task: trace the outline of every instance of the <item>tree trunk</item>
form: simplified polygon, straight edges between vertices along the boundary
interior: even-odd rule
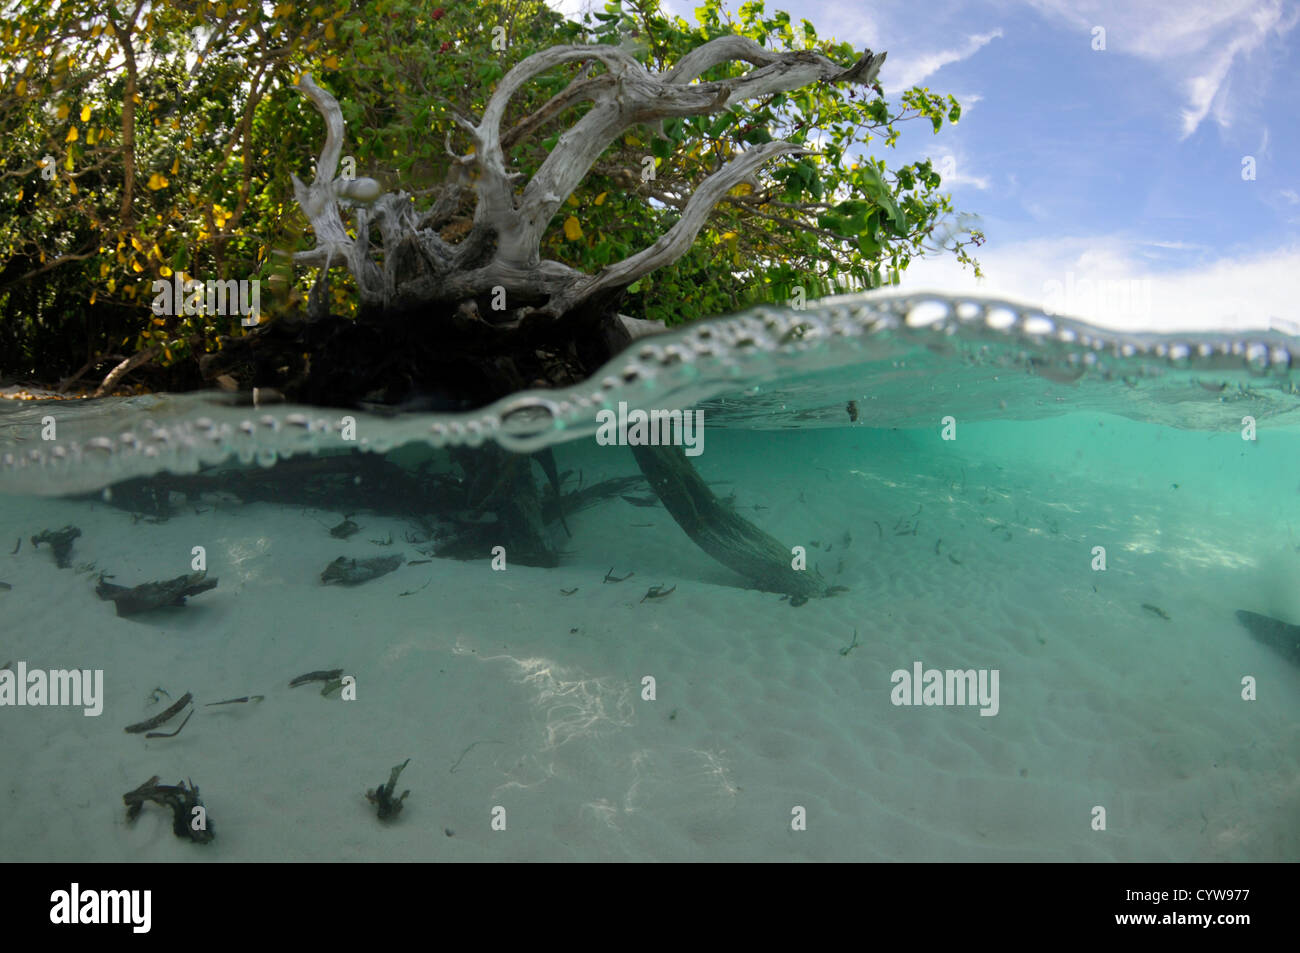
[[[830,587],[815,570],[796,570],[792,567],[793,555],[790,549],[737,514],[715,496],[687,459],[681,446],[632,446],[638,465],[670,514],[691,540],[712,557],[749,580],[757,588],[804,598],[829,595]]]

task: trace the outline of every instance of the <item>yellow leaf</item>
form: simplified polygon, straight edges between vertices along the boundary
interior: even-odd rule
[[[69,186],[71,194],[76,195],[78,194],[78,188],[74,180],[69,180]]]
[[[65,104],[60,104],[57,109],[56,114],[57,119],[60,121],[66,119],[69,114],[69,107]]]
[[[582,237],[582,230],[577,218],[573,216],[569,216],[565,221],[563,227],[566,238],[571,241],[576,241]]]
[[[157,326],[165,326],[166,322],[165,318],[160,317],[156,317],[152,319],[152,323]]]
[[[169,180],[157,173],[151,173],[147,185],[150,190],[156,191],[166,187],[169,183]]]
[[[179,170],[179,155],[177,155],[174,161],[173,165],[171,169],[171,174],[178,174]]]
[[[130,240],[132,245],[135,250],[139,251],[143,251],[143,247],[138,238],[132,236]]]
[[[97,290],[91,292],[89,299],[89,304],[94,304],[96,300],[97,294]]]
[[[171,269],[168,266],[164,265],[160,267],[160,275],[165,278],[167,277],[171,277],[173,273]]]
[[[134,259],[132,259],[131,265],[134,272],[138,273],[143,271],[143,267]]]
[[[26,89],[26,83],[25,79],[18,81],[15,91],[17,95],[21,96],[25,95]]]
[[[333,22],[331,22],[326,25],[324,33],[326,39],[331,40],[336,39],[336,33]]]
[[[87,144],[92,144],[96,141],[95,130],[93,129],[89,129],[87,133],[86,140]]]
[[[155,241],[151,250],[152,255],[159,259],[161,261],[163,257],[162,253],[159,247]]]
[[[337,56],[331,55],[324,60],[323,65],[325,69],[337,69],[339,65],[339,61]]]
[[[87,122],[91,117],[91,108],[87,105],[83,105],[79,115],[82,122]]]
[[[69,129],[64,141],[68,143],[75,142],[78,138],[78,130],[76,126],[74,126]]]
[[[578,206],[579,202],[576,195],[570,195],[567,200],[567,201],[570,206]]]
[[[603,192],[598,195],[594,201],[594,204],[598,206],[602,205],[607,195],[607,192]]]

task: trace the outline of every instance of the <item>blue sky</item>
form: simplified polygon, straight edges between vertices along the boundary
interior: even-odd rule
[[[927,156],[951,172],[943,181],[958,210],[977,214],[988,241],[977,253],[987,277],[979,282],[946,255],[915,261],[904,277],[904,289],[999,295],[1120,328],[1232,329],[1270,326],[1300,334],[1300,4],[1293,0],[1059,0],[787,0],[766,5],[814,23],[819,35],[890,53],[880,77],[888,95],[916,83],[958,98],[964,110],[961,122],[934,135],[922,121],[906,124],[894,151],[875,141],[869,149],[892,166]],[[694,21],[691,0],[665,0],[663,9]],[[551,0],[569,15],[594,5],[586,0]],[[1245,157],[1253,159],[1254,179],[1242,178]],[[1105,49],[1094,50],[1097,27],[1104,28]]]

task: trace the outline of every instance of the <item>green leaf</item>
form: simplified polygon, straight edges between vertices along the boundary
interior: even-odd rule
[[[888,186],[873,163],[867,160],[860,166],[864,189],[885,213],[895,234],[901,237],[907,235],[907,222],[902,210],[898,207]]]
[[[712,138],[718,138],[730,127],[735,124],[739,117],[739,113],[727,110],[717,117],[709,129],[707,134]]]

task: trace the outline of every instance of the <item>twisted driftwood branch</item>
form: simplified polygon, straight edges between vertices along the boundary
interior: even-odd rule
[[[311,185],[293,177],[295,197],[313,226],[318,246],[295,255],[296,261],[323,269],[311,303],[315,313],[327,307],[327,272],[331,265],[345,265],[356,280],[364,304],[384,307],[434,301],[465,302],[504,287],[511,305],[493,324],[512,328],[530,313],[554,319],[617,291],[685,254],[714,205],[765,163],[779,156],[809,152],[789,142],[772,142],[744,151],[705,179],[685,207],[679,221],[653,244],[592,277],[540,256],[541,237],[564,202],[588,174],[601,153],[627,129],[637,125],[660,125],[665,118],[713,114],[736,102],[800,88],[814,82],[873,83],[885,55],[868,52],[848,69],[812,51],[773,52],[742,36],[719,37],[686,54],[671,70],[653,74],[622,49],[606,45],[558,46],[527,57],[504,75],[477,124],[462,115],[454,118],[475,145],[471,153],[453,156],[452,172],[429,212],[417,214],[406,194],[385,195],[373,179],[346,181],[335,177],[343,146],[344,124],[338,102],[306,74],[298,84],[326,121],[326,138]],[[520,193],[521,174],[508,168],[507,149],[579,101],[591,101],[591,109],[565,133]],[[502,125],[509,102],[530,81],[555,66],[573,62],[602,63],[608,72],[592,77],[587,69],[534,114],[503,134]],[[468,191],[477,199],[471,227],[458,243],[448,243],[435,230],[453,219]],[[692,82],[706,70],[734,59],[752,63],[755,68],[741,76],[715,82]],[[372,223],[382,236],[383,268],[370,259],[369,232]],[[358,204],[355,240],[343,225],[339,204]]]

